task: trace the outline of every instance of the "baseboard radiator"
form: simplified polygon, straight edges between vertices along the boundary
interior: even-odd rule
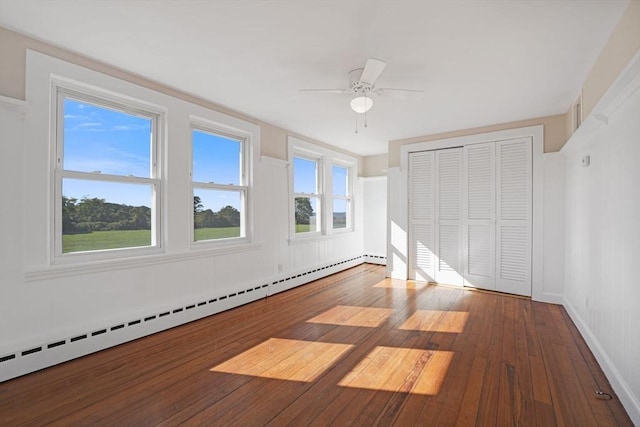
[[[330,275],[363,263],[382,263],[382,257],[367,255],[360,255],[272,279],[263,283],[258,283],[225,295],[215,295],[210,298],[197,300],[189,304],[148,314],[139,318],[129,319],[68,337],[63,337],[12,353],[0,355],[0,382],[4,381],[89,354],[221,312],[231,309]]]
[[[382,265],[386,265],[387,261],[387,257],[383,255],[364,254],[364,262],[374,264]]]

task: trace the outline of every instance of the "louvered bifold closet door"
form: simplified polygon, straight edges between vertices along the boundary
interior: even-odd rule
[[[496,250],[496,290],[515,294],[531,296],[531,233],[532,211],[532,147],[530,137],[505,141],[496,142],[497,166],[497,224],[496,237],[497,241]]]
[[[433,151],[412,153],[409,156],[409,201],[410,231],[409,235],[410,245],[410,262],[409,275],[411,279],[423,281],[435,281],[435,251],[434,226],[435,222],[434,205],[435,166],[434,161],[435,156]]]
[[[463,151],[461,147],[435,151],[436,179],[436,252],[435,279],[438,283],[442,283],[463,286],[462,249],[462,157]]]
[[[495,176],[495,142],[470,145],[464,147],[464,185],[465,215],[463,237],[464,269],[465,286],[477,287],[491,290],[495,289],[495,213],[496,209],[495,196],[496,191]]]

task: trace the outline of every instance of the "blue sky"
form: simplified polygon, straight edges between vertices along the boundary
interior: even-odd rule
[[[64,102],[64,146],[63,161],[65,169],[83,172],[92,172],[99,171],[104,174],[144,177],[150,177],[151,163],[151,140],[152,120],[147,118],[116,111],[67,98]],[[227,184],[240,184],[240,141],[198,131],[193,131],[193,161],[194,181]],[[63,195],[81,200],[85,196],[102,198],[109,202],[134,206],[152,206],[151,186],[122,184],[96,181],[69,179],[63,181]],[[205,209],[209,208],[216,211],[227,205],[240,208],[240,198],[237,192],[197,190],[196,195],[200,196]]]
[[[152,119],[112,110],[67,98],[64,102],[64,144],[63,163],[66,170],[85,172],[99,171],[104,174],[144,177],[150,177],[151,163],[151,145]],[[197,130],[192,130],[193,151],[193,182],[240,185],[240,173],[241,141]],[[63,194],[69,198],[97,197],[113,203],[151,207],[152,198],[151,187],[146,185],[134,185],[66,178],[63,183]],[[316,162],[296,157],[294,161],[295,184],[294,191],[298,193],[315,193],[317,185]],[[238,192],[198,189],[194,193],[199,196],[205,209],[216,211],[229,204],[239,210],[241,201]],[[333,194],[346,195],[347,168],[333,165]]]
[[[317,185],[316,181],[317,177],[316,170],[317,163],[315,161],[304,159],[305,158],[294,157],[294,193],[307,193],[309,194],[317,192]]]
[[[299,193],[316,193],[316,186],[317,175],[316,171],[317,163],[314,161],[298,157],[294,157],[294,192]],[[332,169],[333,189],[333,195],[345,196],[347,193],[347,177],[348,169],[345,167],[333,165]]]

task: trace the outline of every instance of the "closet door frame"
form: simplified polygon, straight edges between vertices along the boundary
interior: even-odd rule
[[[544,144],[543,125],[532,126],[451,138],[401,145],[400,150],[400,167],[397,173],[401,185],[408,189],[408,156],[410,152],[425,151],[488,142],[527,137],[532,138],[532,212],[531,235],[531,295],[534,300],[550,300],[544,291],[543,272],[543,178],[544,162],[543,150]],[[406,246],[398,248],[397,244],[389,243],[389,253],[394,254],[395,258],[408,260],[409,250],[408,228],[409,224],[409,217],[408,213],[409,205],[408,196],[402,200],[398,200],[398,209],[388,218],[390,226],[395,226],[406,233],[405,242]],[[407,280],[408,276],[409,262],[396,262],[388,266],[388,275],[395,278]],[[395,176],[395,172],[390,170],[390,177]],[[395,198],[390,198],[390,203],[396,203]],[[407,193],[401,190],[398,194]]]

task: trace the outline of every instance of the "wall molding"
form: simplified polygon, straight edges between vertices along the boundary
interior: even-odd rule
[[[364,182],[373,181],[382,181],[387,179],[387,175],[380,175],[378,176],[358,176],[358,179],[364,181]]]
[[[153,255],[91,262],[87,262],[80,264],[55,265],[43,267],[33,267],[26,270],[24,278],[26,282],[54,279],[77,275],[81,275],[134,268],[151,266],[161,264],[180,262],[212,257],[219,255],[224,255],[249,251],[260,250],[263,245],[259,242],[255,242],[245,244],[231,245],[222,247],[202,249],[194,249],[188,252],[173,254],[169,254]]]
[[[24,120],[26,114],[29,108],[29,104],[26,101],[0,95],[0,106],[2,109],[18,113],[21,120]]]
[[[594,107],[587,118],[583,122],[579,128],[571,135],[560,151],[565,155],[571,152],[589,147],[595,133],[600,127],[609,125],[609,119],[624,103],[631,96],[640,89],[640,52],[639,50],[611,86]]]

